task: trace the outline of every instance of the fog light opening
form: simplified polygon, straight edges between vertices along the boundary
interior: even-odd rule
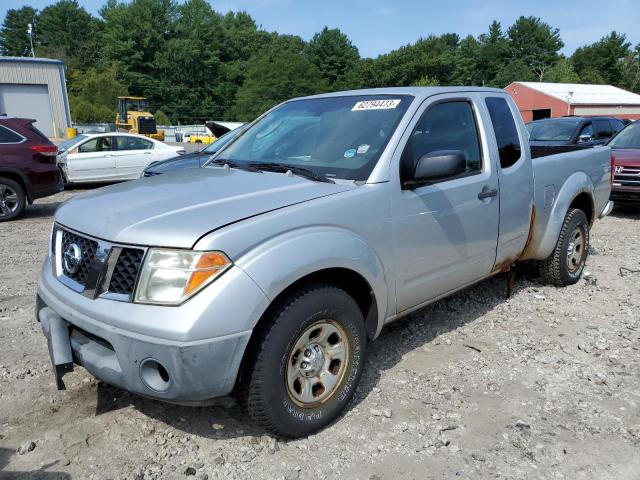
[[[140,372],[141,378],[144,384],[153,391],[162,392],[168,390],[170,383],[170,376],[166,368],[156,360],[152,359],[147,359],[141,362]]]

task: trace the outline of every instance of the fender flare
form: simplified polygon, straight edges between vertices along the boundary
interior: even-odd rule
[[[594,197],[593,199],[594,186],[590,177],[584,171],[578,171],[569,176],[557,193],[544,230],[534,241],[529,252],[525,257],[541,260],[546,259],[552,252],[555,247],[566,215],[570,206],[573,202],[580,194],[585,193],[589,196],[593,209],[594,205]]]
[[[377,254],[363,238],[351,231],[333,226],[315,226],[289,231],[271,238],[243,255],[234,262],[236,266],[244,270],[261,289],[271,302],[290,286],[304,277],[323,270],[334,268],[344,268],[359,274],[368,284],[373,294],[377,308],[377,324],[373,338],[379,334],[386,319],[389,289],[383,264]]]

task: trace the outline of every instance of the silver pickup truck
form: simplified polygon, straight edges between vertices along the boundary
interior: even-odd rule
[[[207,404],[211,399],[233,393],[243,402],[251,418],[275,434],[294,437],[307,434],[329,424],[349,403],[361,377],[368,342],[376,338],[385,324],[489,276],[509,270],[519,260],[538,260],[543,280],[560,287],[579,280],[588,254],[590,224],[610,211],[611,152],[607,146],[531,160],[525,127],[511,98],[501,90],[474,87],[444,88],[391,88],[332,93],[287,101],[266,113],[210,160],[208,166],[107,187],[74,197],[56,212],[48,256],[39,279],[36,313],[47,338],[59,388],[64,388],[62,376],[77,363],[104,382],[150,397],[182,404]]]

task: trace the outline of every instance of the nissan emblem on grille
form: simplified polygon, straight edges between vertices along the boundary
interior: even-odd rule
[[[80,247],[75,243],[70,243],[65,249],[63,253],[63,263],[65,272],[72,275],[78,272],[82,259],[82,253]]]

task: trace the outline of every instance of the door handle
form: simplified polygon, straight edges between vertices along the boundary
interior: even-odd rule
[[[485,186],[482,190],[478,195],[478,198],[481,200],[488,198],[497,196],[498,192],[498,190],[494,188],[494,189]]]

